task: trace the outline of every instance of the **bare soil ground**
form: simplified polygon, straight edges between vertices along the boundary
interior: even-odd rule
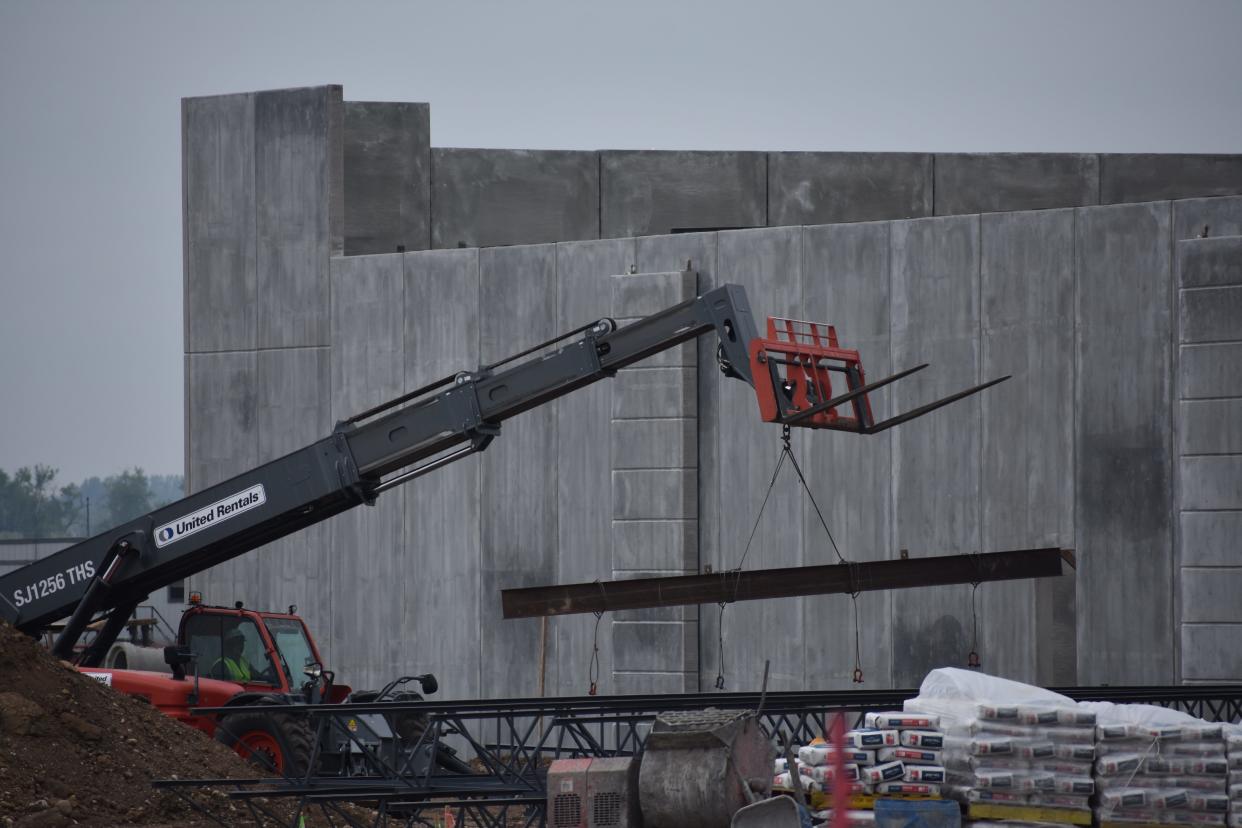
[[[153,779],[184,778],[253,778],[261,774],[215,740],[164,715],[142,700],[120,694],[53,658],[32,639],[0,621],[0,826],[7,828],[49,828],[73,825],[199,826],[212,824],[176,796],[150,787]],[[239,825],[246,825],[245,811],[221,795],[203,794],[198,801],[211,803],[213,810]]]

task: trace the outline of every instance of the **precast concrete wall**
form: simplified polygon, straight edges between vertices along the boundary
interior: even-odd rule
[[[1000,374],[1013,379],[976,397],[874,437],[794,430],[792,446],[819,511],[787,464],[759,515],[780,452],[779,430],[760,423],[752,390],[715,369],[715,344],[704,338],[509,421],[488,451],[381,495],[379,501],[193,578],[211,601],[280,608],[296,602],[338,673],[355,686],[376,685],[398,673],[437,672],[447,697],[585,693],[594,679],[603,693],[758,688],[767,659],[773,689],[849,688],[856,665],[870,687],[915,685],[931,667],[963,663],[975,649],[986,671],[1046,684],[1142,684],[1240,679],[1237,661],[1209,654],[1239,622],[1220,588],[1241,564],[1231,516],[1239,511],[1231,415],[1237,383],[1233,307],[1242,198],[1099,205],[1103,197],[1148,192],[1153,173],[1116,156],[901,156],[884,188],[849,179],[885,157],[851,168],[849,154],[754,154],[696,159],[740,212],[694,215],[702,193],[690,179],[678,184],[682,207],[667,214],[608,187],[679,180],[660,171],[682,154],[583,154],[562,159],[578,181],[607,166],[609,183],[594,192],[621,232],[643,234],[646,214],[675,229],[729,226],[742,214],[755,215],[754,182],[765,181],[764,213],[773,215],[773,170],[802,195],[779,208],[793,226],[576,240],[564,234],[611,235],[587,204],[585,218],[542,196],[533,221],[550,243],[340,256],[365,230],[349,220],[350,204],[384,201],[383,188],[340,180],[368,138],[335,86],[185,101],[187,480],[194,491],[325,435],[336,421],[433,379],[489,363],[607,314],[627,320],[730,281],[746,286],[755,314],[829,320],[875,378],[926,361],[933,366],[872,398],[879,418]],[[1077,573],[1060,579],[698,607],[503,622],[498,591],[508,587],[681,573],[1050,546],[1076,549]],[[440,207],[459,197],[487,204],[489,181],[505,179],[511,209],[523,210],[523,176],[542,172],[539,153],[431,150],[430,246],[520,242],[524,224],[471,227],[469,209],[438,225]],[[423,129],[417,110],[380,111],[378,152],[402,153],[401,178],[416,189],[418,140],[396,137]],[[1160,156],[1156,167],[1184,170],[1189,190],[1229,190],[1235,156],[1175,162]],[[415,245],[423,230],[383,210],[383,246]],[[851,202],[872,222],[811,224],[823,204],[834,222],[849,221]],[[455,155],[461,187],[446,185],[436,164]],[[577,193],[552,178],[540,192]],[[953,204],[983,214],[933,215]],[[1005,212],[1007,203],[1052,209]]]

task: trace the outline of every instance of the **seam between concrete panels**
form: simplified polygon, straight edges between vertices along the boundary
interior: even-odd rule
[[[1177,627],[1184,615],[1181,593],[1181,544],[1180,509],[1182,497],[1179,453],[1181,444],[1181,408],[1179,404],[1180,346],[1180,312],[1181,295],[1178,289],[1180,277],[1176,254],[1177,249],[1176,224],[1172,200],[1164,203],[1169,228],[1165,240],[1168,284],[1165,306],[1169,314],[1170,326],[1168,335],[1169,359],[1168,385],[1166,399],[1169,410],[1168,417],[1171,427],[1168,461],[1172,486],[1168,510],[1170,525],[1170,583],[1172,587],[1169,622],[1173,652],[1172,674],[1174,683],[1179,683],[1183,677],[1181,638]]]

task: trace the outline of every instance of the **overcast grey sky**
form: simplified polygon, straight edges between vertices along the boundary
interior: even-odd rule
[[[329,83],[343,84],[346,100],[430,101],[433,146],[584,149],[621,148],[783,150],[1242,152],[1242,2],[799,2],[464,2],[68,2],[0,0],[0,359],[0,469],[41,462],[59,466],[63,483],[136,465],[154,473],[181,472],[183,460],[183,373],[179,99],[188,96]]]

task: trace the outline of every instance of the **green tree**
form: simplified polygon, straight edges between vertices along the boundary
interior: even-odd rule
[[[64,536],[75,521],[82,506],[82,498],[77,486],[71,484],[57,489],[54,483],[58,470],[49,466],[38,464],[33,467],[21,467],[11,475],[0,469],[0,536],[17,538]]]
[[[151,511],[151,492],[148,478],[141,468],[136,467],[109,477],[104,481],[104,503],[111,525],[117,525]]]

